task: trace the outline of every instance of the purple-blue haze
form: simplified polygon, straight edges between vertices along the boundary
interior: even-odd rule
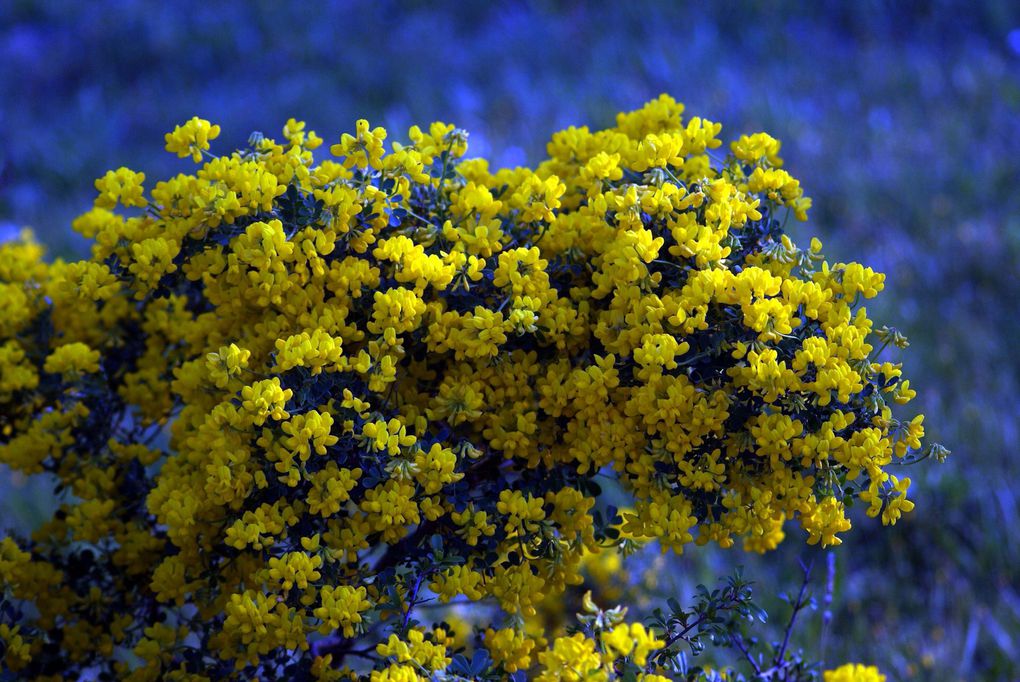
[[[1020,674],[1020,544],[1019,459],[1020,367],[1015,350],[1020,327],[1020,5],[1009,0],[920,2],[600,3],[573,2],[485,3],[424,2],[320,3],[145,1],[74,2],[6,0],[0,14],[0,239],[31,225],[56,255],[73,256],[84,248],[69,222],[91,204],[93,179],[121,165],[145,171],[151,180],[175,173],[189,163],[163,151],[163,133],[196,114],[224,128],[214,146],[225,151],[243,143],[254,129],[275,135],[290,116],[306,120],[329,144],[363,116],[403,140],[408,125],[444,119],[470,130],[471,152],[504,166],[538,162],[551,132],[570,125],[609,126],[616,111],[632,109],[665,91],[687,104],[687,112],[724,123],[724,138],[764,129],[782,140],[786,165],[815,200],[809,223],[791,228],[797,242],[818,234],[832,259],[861,261],[889,275],[875,317],[906,332],[912,343],[904,358],[929,435],[954,451],[947,463],[911,469],[918,509],[892,529],[859,514],[845,544],[838,549],[833,628],[825,659],[876,663],[894,679],[1016,679]],[[672,563],[658,589],[687,598],[694,584],[742,563],[764,592],[795,589],[798,557],[815,557],[797,537],[761,560],[734,551],[695,551]],[[0,525],[29,526],[39,519],[49,489],[4,475],[0,495]],[[805,652],[817,656],[819,613],[798,633]]]

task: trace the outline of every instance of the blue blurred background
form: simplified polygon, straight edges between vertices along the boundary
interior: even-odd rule
[[[70,220],[91,205],[93,179],[122,164],[147,173],[151,182],[187,167],[163,149],[163,133],[196,113],[223,126],[219,151],[242,144],[254,129],[276,135],[289,116],[303,118],[329,142],[363,116],[391,128],[391,138],[404,139],[408,125],[445,119],[471,131],[471,155],[487,156],[497,165],[536,164],[551,132],[570,125],[611,126],[614,116],[666,91],[687,104],[689,113],[723,122],[725,139],[763,129],[783,140],[783,157],[815,201],[809,224],[792,228],[796,242],[818,234],[834,260],[859,260],[887,273],[887,291],[873,312],[879,321],[900,327],[912,340],[904,360],[930,435],[954,450],[948,463],[912,469],[919,509],[891,530],[863,517],[837,553],[835,618],[826,658],[877,663],[894,679],[1017,679],[1020,675],[1020,525],[1018,444],[1020,299],[1020,6],[1015,1],[672,3],[532,2],[528,3],[376,2],[366,4],[117,0],[101,2],[3,0],[0,14],[0,236],[30,224],[57,255],[76,256],[85,245],[70,232]],[[797,538],[762,560],[732,551],[697,551],[673,564],[668,583],[683,599],[693,584],[740,563],[759,584],[795,589],[797,557],[813,557]],[[0,474],[0,525],[32,526],[48,506],[46,486]],[[817,654],[818,615],[800,633],[806,654]]]

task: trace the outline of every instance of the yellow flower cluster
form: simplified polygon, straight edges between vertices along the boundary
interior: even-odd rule
[[[847,663],[833,670],[825,671],[823,677],[823,682],[885,682],[886,676],[880,673],[878,669],[874,666],[866,666],[862,664],[851,664]]]
[[[600,131],[574,127],[554,135],[538,167],[493,170],[483,159],[466,159],[466,132],[443,123],[409,131],[410,144],[387,143],[388,131],[361,121],[318,161],[312,153],[323,141],[291,119],[280,142],[254,134],[245,149],[217,157],[209,149],[220,128],[196,117],[166,135],[166,149],[200,165],[145,189],[146,176],[121,168],[98,180],[96,205],[73,225],[94,243],[90,260],[46,263],[28,237],[0,248],[0,462],[27,472],[51,472],[75,495],[20,549],[4,540],[0,584],[34,616],[0,628],[9,660],[38,676],[85,669],[144,679],[254,678],[280,674],[336,679],[341,665],[373,658],[371,679],[426,679],[456,664],[448,636],[417,621],[422,599],[488,601],[504,611],[505,627],[479,624],[475,643],[503,673],[533,670],[539,679],[614,678],[614,659],[643,665],[659,641],[639,624],[621,625],[597,638],[537,631],[536,606],[582,581],[583,556],[652,541],[677,552],[708,542],[766,552],[784,539],[786,522],[799,523],[809,541],[832,546],[849,526],[843,501],[859,494],[887,524],[914,506],[887,467],[920,449],[921,420],[899,421],[891,409],[914,396],[898,365],[879,360],[863,302],[883,289],[884,277],[861,265],[825,262],[817,239],[803,251],[780,229],[787,214],[803,220],[811,201],[781,165],[778,142],[764,133],[739,138],[723,155],[720,124],[683,116],[683,106],[664,95]],[[622,520],[598,513],[596,476],[611,476],[633,500]]]
[[[628,662],[637,670],[645,669],[648,664],[649,655],[664,647],[666,642],[657,638],[639,623],[620,623],[612,627],[605,628],[591,637],[584,631],[556,638],[548,649],[538,654],[540,672],[534,679],[544,682],[579,682],[584,681],[607,682],[611,680],[624,679],[617,671],[623,669],[624,662]],[[657,682],[668,678],[647,672],[640,672],[629,678],[645,682]]]
[[[78,342],[63,345],[55,349],[46,359],[43,366],[45,372],[57,374],[79,374],[99,371],[99,365],[100,355],[99,351],[91,350],[86,344]]]

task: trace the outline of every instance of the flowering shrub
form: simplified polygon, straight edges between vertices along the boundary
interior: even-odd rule
[[[0,461],[26,473],[54,473],[67,495],[56,515],[27,541],[0,540],[0,639],[8,668],[43,679],[91,669],[132,679],[291,678],[342,679],[353,669],[374,680],[498,678],[661,680],[675,672],[679,619],[646,626],[592,605],[574,632],[547,627],[540,609],[582,578],[589,557],[656,542],[665,553],[711,542],[761,553],[775,547],[795,523],[811,544],[834,545],[850,527],[845,508],[857,497],[887,525],[911,510],[908,479],[890,475],[889,466],[944,452],[921,448],[922,416],[900,420],[890,409],[915,395],[898,364],[876,359],[887,344],[907,345],[895,329],[874,330],[861,302],[881,292],[885,277],[857,263],[827,263],[816,238],[802,250],[782,231],[790,215],[804,221],[810,202],[779,159],[779,142],[763,133],[740,137],[720,159],[720,125],[697,117],[682,122],[683,107],[664,95],[599,133],[576,127],[555,134],[539,167],[491,170],[483,159],[465,160],[467,133],[443,123],[409,130],[409,143],[385,148],[387,131],[362,121],[329,149],[335,159],[313,160],[322,139],[291,119],[278,142],[254,133],[247,148],[223,157],[209,152],[220,128],[196,117],[166,135],[166,149],[202,165],[144,190],[145,176],[122,167],[98,179],[96,205],[73,224],[93,245],[90,260],[47,264],[30,238],[0,247]],[[422,609],[425,603],[479,603],[472,611]],[[630,500],[623,511],[607,504],[605,487]],[[751,608],[740,591],[732,605],[743,616]]]

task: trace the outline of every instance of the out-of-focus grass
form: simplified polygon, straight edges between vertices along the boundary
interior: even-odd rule
[[[614,114],[667,91],[688,104],[688,112],[721,121],[731,136],[764,128],[783,140],[787,165],[816,200],[810,223],[793,227],[795,239],[821,235],[831,259],[860,260],[888,273],[888,292],[879,300],[876,318],[905,330],[913,344],[903,357],[931,435],[955,451],[949,463],[912,470],[919,509],[891,530],[862,517],[841,548],[829,660],[875,661],[896,679],[1013,679],[1020,675],[1020,600],[1014,576],[1020,562],[1017,447],[1020,371],[1013,346],[1020,335],[1020,192],[1020,9],[1008,0],[982,2],[732,3],[620,3],[615,7],[559,2],[462,7],[463,3],[307,4],[183,1],[165,4],[126,0],[95,4],[12,0],[0,10],[0,226],[33,225],[58,254],[72,255],[83,246],[69,231],[70,219],[90,204],[92,179],[121,164],[145,171],[152,181],[175,172],[185,163],[162,151],[162,134],[195,113],[222,124],[221,150],[238,145],[255,129],[275,132],[289,116],[298,116],[330,141],[363,116],[392,127],[398,139],[410,124],[449,119],[471,131],[471,151],[500,165],[536,162],[551,131],[573,124],[607,125]],[[794,590],[802,545],[792,538],[780,551],[761,560],[734,552],[694,552],[677,565],[682,587],[742,562],[759,582]],[[4,522],[28,523],[49,489],[6,486],[0,494]],[[804,646],[813,647],[817,621],[804,630]]]

